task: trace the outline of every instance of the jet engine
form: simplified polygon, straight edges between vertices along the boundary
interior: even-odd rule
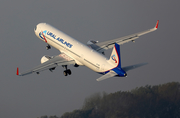
[[[45,55],[45,57],[44,55],[41,59],[41,64],[44,63],[49,60],[53,58],[50,56]]]

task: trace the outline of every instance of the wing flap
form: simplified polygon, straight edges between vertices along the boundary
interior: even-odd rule
[[[99,47],[100,48],[95,49],[99,52],[102,52],[108,49],[113,48],[114,44],[116,43],[120,45],[126,43],[130,41],[132,41],[138,38],[140,38],[136,35],[130,35],[132,36],[128,36],[124,37],[111,40],[103,42],[96,44],[98,48]]]
[[[106,41],[102,42],[99,42],[93,45],[97,45],[92,48],[99,52],[103,52],[108,49],[112,48],[115,43],[119,44],[120,45],[126,43],[130,41],[134,41],[135,39],[140,38],[138,37],[143,35],[154,31],[157,30],[159,22],[159,20],[158,20],[154,28],[149,29],[141,32],[130,35],[123,37],[119,38]]]

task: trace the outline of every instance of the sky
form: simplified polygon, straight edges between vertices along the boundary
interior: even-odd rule
[[[176,82],[180,82],[179,75],[180,57],[179,53],[180,49],[179,29],[180,25],[179,7],[180,1],[176,0],[171,1],[167,0],[151,0],[147,1],[141,0],[111,0],[93,0],[89,1],[79,0],[56,0],[52,1],[48,0],[33,0],[29,1],[25,0],[18,0],[14,1],[6,0],[2,0],[0,6],[0,37],[1,35],[0,44],[1,65],[0,72],[0,118],[13,118],[36,118],[45,115],[54,115],[61,116],[64,112],[69,112],[82,107],[85,98],[97,92],[105,92],[110,93],[120,91],[129,91],[137,87],[148,85],[156,85],[174,81]],[[72,75],[65,77],[63,74],[64,69],[62,67],[58,67],[53,73],[49,71],[45,71],[39,74],[40,75],[34,74],[22,77],[16,76],[16,68],[19,67],[21,73],[32,68],[40,64],[40,60],[42,56],[47,55],[53,56],[59,54],[59,51],[54,48],[50,50],[46,50],[46,43],[37,38],[34,33],[34,29],[37,24],[41,22],[46,22],[85,44],[90,40],[97,40],[100,42],[121,37],[149,29],[154,27],[158,19],[159,21],[159,26],[158,30],[140,37],[135,43],[131,42],[121,45],[121,50],[122,66],[126,66],[134,64],[147,62],[149,64],[139,68],[128,72],[128,77],[124,78],[119,78],[115,77],[99,82],[95,80],[101,76],[83,65],[77,68],[71,66],[67,66],[72,70]],[[106,51],[107,59],[110,56],[111,50]]]

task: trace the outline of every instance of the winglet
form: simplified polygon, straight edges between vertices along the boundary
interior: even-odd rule
[[[19,75],[19,68],[17,68],[16,76],[17,75]]]
[[[158,19],[155,27],[157,29],[159,24],[159,20]]]

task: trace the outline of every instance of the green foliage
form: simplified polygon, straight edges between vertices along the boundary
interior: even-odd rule
[[[60,118],[180,118],[180,83],[176,82],[173,82],[169,83],[157,86],[153,86],[147,85],[144,87],[138,87],[132,90],[127,92],[121,91],[109,94],[103,93],[104,94],[96,93],[89,97],[85,99],[84,104],[80,110],[75,110],[72,112],[68,112],[62,115]]]

